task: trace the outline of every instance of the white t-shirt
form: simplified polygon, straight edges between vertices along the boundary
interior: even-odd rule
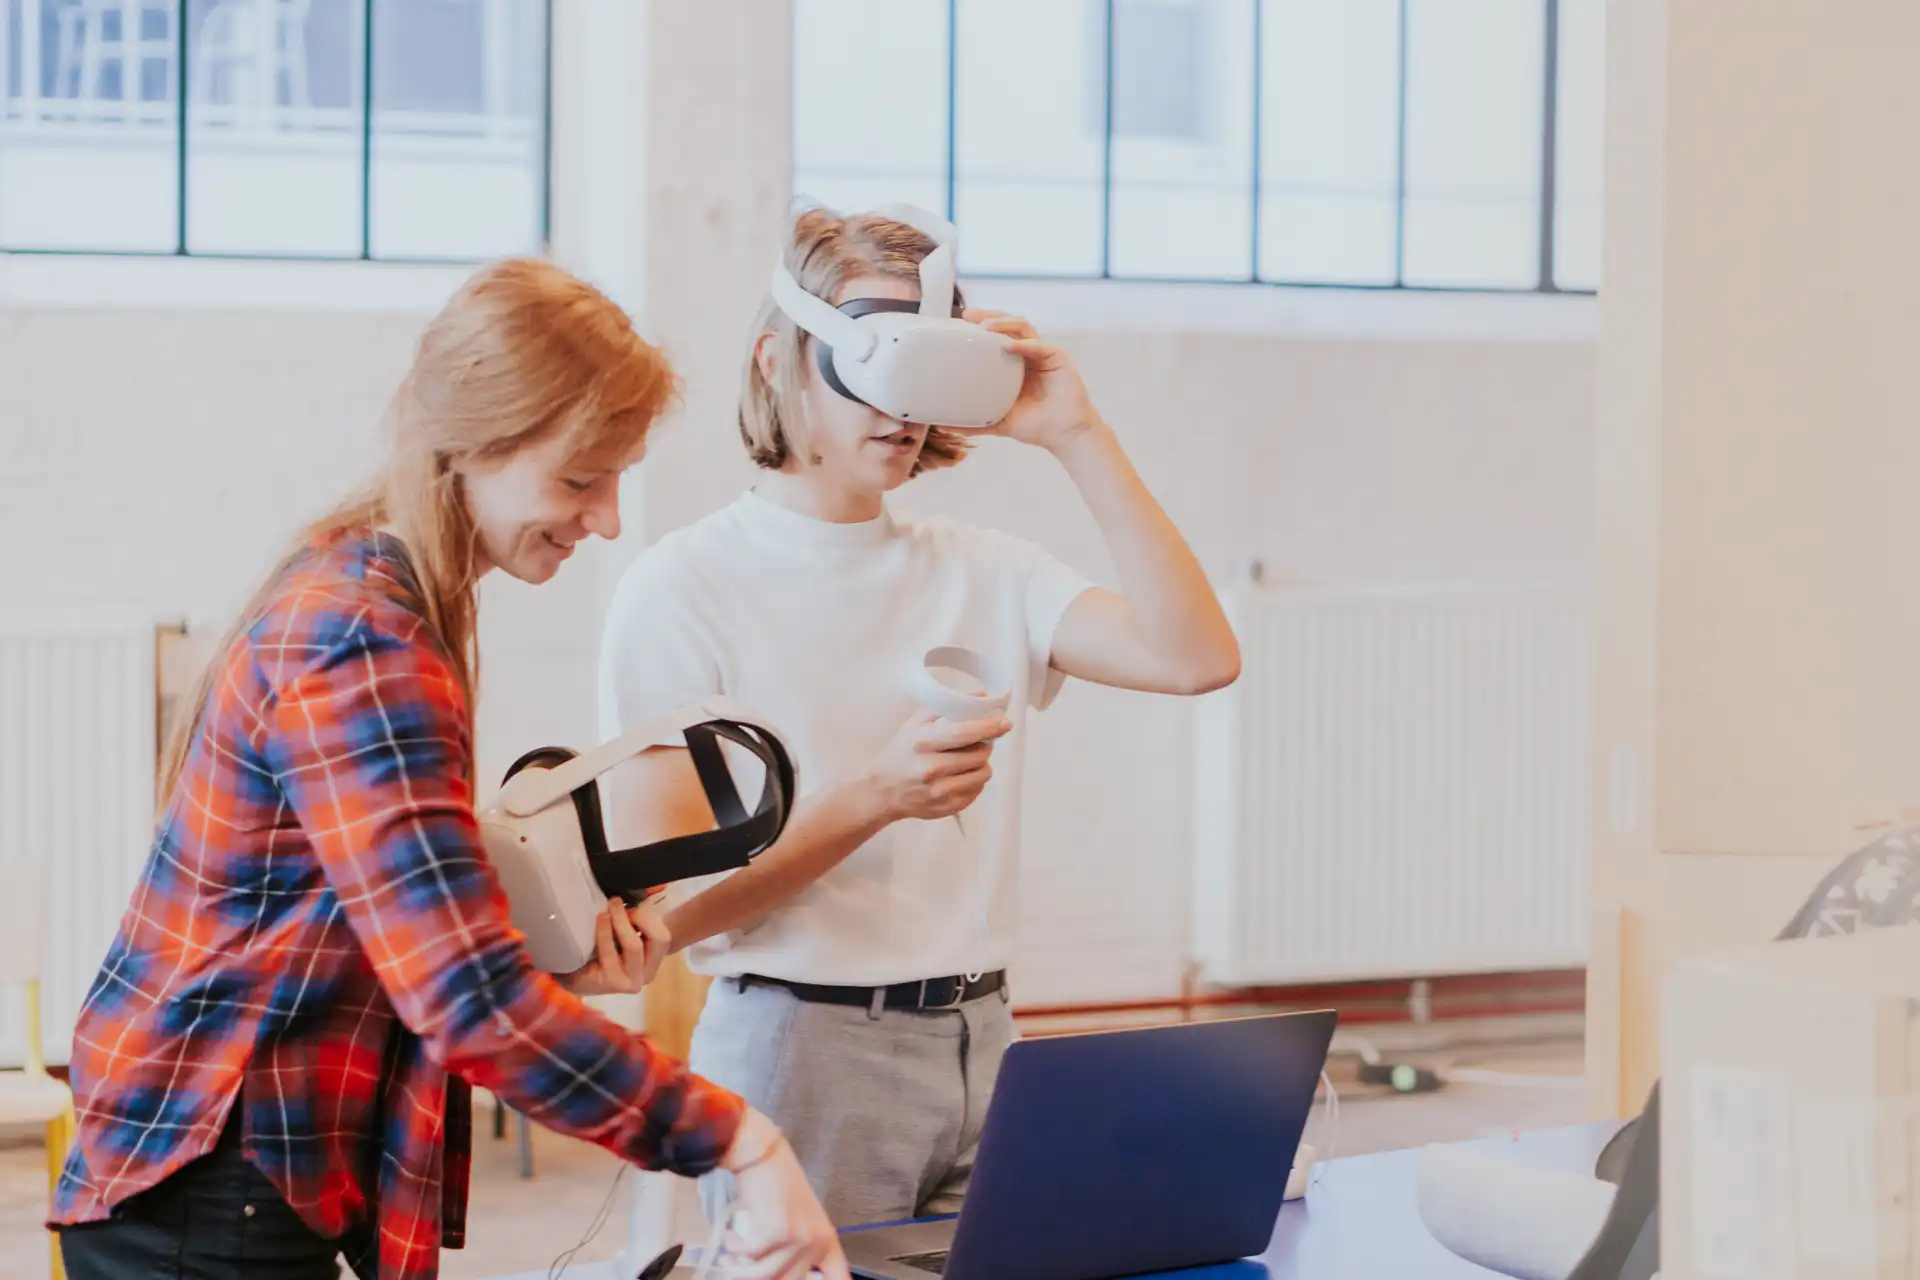
[[[994,531],[940,519],[831,524],[798,514],[750,492],[727,508],[661,539],[626,571],[611,604],[600,660],[601,730],[608,739],[629,725],[707,695],[723,694],[763,715],[794,756],[800,796],[833,786],[865,767],[918,709],[910,681],[928,648],[956,644],[979,652],[1011,682],[1011,731],[993,747],[993,779],[962,818],[896,822],[755,927],[698,943],[686,952],[694,970],[721,976],[748,974],[812,983],[878,985],[1003,968],[1012,960],[1026,711],[1047,706],[1062,681],[1049,667],[1055,626],[1089,581],[1037,547]],[[681,900],[715,880],[676,885]]]

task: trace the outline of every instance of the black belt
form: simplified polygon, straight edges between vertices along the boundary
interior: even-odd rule
[[[779,987],[789,991],[802,1001],[872,1008],[877,992],[884,992],[882,1008],[923,1011],[941,1011],[957,1009],[963,1004],[1001,991],[1007,982],[1003,970],[989,973],[972,980],[957,976],[894,984],[883,988],[809,984],[745,974],[735,980],[741,989],[751,985]]]

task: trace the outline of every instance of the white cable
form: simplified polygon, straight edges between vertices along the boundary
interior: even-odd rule
[[[1309,1181],[1309,1187],[1318,1187],[1326,1164],[1337,1156],[1339,1124],[1339,1098],[1337,1090],[1324,1068],[1319,1078],[1327,1091],[1327,1098],[1323,1113],[1327,1119],[1328,1132],[1327,1151],[1323,1154],[1316,1151],[1315,1163]]]
[[[616,1172],[605,1198],[582,1238],[574,1245],[556,1258],[548,1270],[547,1280],[552,1280],[570,1267],[576,1257],[603,1229],[610,1215],[616,1192],[629,1166],[623,1163]]]
[[[721,1273],[718,1269],[722,1259],[726,1256],[725,1241],[726,1234],[735,1217],[739,1202],[737,1198],[729,1200],[714,1220],[706,1247],[702,1252],[701,1263],[694,1280],[710,1280]]]

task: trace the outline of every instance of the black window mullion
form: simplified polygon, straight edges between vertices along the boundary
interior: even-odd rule
[[[1556,276],[1557,236],[1557,136],[1559,80],[1559,0],[1543,0],[1545,21],[1539,228],[1540,262],[1539,291],[1558,292]]]
[[[1105,7],[1103,64],[1104,68],[1103,149],[1101,188],[1102,225],[1100,267],[1100,278],[1111,278],[1112,203],[1113,197],[1114,84],[1116,0],[1104,0]]]
[[[947,78],[945,180],[945,212],[948,222],[957,221],[957,120],[958,98],[958,0],[947,0]]]
[[[553,110],[554,6],[550,0],[541,6],[543,29],[541,107],[539,218],[539,235],[543,252],[551,254],[552,246],[554,169],[553,158]]]
[[[1265,0],[1249,0],[1253,7],[1252,43],[1253,47],[1251,194],[1251,230],[1249,282],[1257,282],[1260,278],[1263,155],[1263,87],[1264,65],[1263,26]]]
[[[1399,0],[1397,89],[1398,95],[1396,158],[1394,287],[1405,287],[1405,271],[1407,177],[1408,67],[1410,42],[1408,28],[1409,0]]]
[[[374,44],[375,0],[362,0],[363,31],[361,104],[363,113],[361,135],[361,199],[360,203],[361,233],[360,259],[372,259],[372,166],[374,87]]]
[[[177,0],[175,33],[178,44],[176,62],[176,239],[175,254],[181,256],[188,254],[189,144],[189,61],[192,42],[189,35],[190,0]],[[138,34],[122,31],[122,37],[128,50],[135,48]],[[123,58],[121,75],[128,75],[128,61]]]

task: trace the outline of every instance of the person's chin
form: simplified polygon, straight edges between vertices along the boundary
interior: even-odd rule
[[[891,490],[900,486],[912,477],[919,460],[918,452],[912,454],[896,455],[886,458],[880,467],[879,478],[883,489]]]
[[[526,553],[515,557],[503,567],[511,577],[531,585],[540,585],[552,580],[560,570],[563,559],[549,552],[543,550]]]

